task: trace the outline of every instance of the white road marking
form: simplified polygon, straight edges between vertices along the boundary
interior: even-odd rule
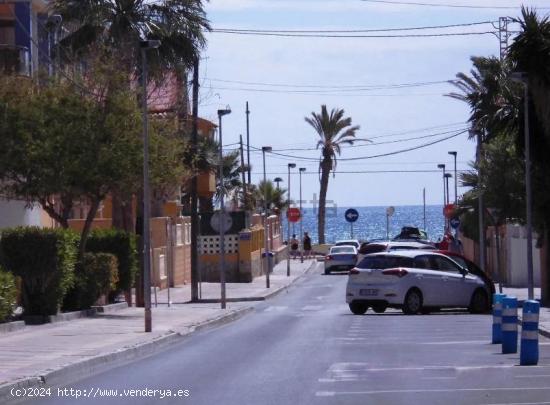
[[[322,307],[324,306],[316,305],[307,305],[302,308],[303,311],[318,311],[324,308]]]
[[[550,404],[550,402],[501,402],[503,403],[493,404],[482,404],[485,405],[545,405]]]
[[[513,376],[516,378],[546,378],[550,377],[550,375],[521,375],[517,376]]]
[[[414,389],[392,390],[379,390],[357,391],[341,391],[337,392],[333,391],[320,391],[316,392],[316,396],[325,396],[348,395],[364,395],[387,394],[396,394],[419,393],[437,393],[460,392],[484,392],[493,391],[497,392],[512,391],[550,391],[550,387],[500,387],[492,388],[486,387],[488,388],[467,388],[445,389]]]
[[[456,377],[455,376],[451,377],[446,377],[443,376],[439,377],[422,377],[422,379],[431,380],[443,380],[456,379]]]
[[[468,366],[458,366],[454,367],[448,366],[428,366],[406,367],[369,367],[369,363],[334,363],[329,367],[328,372],[331,373],[358,372],[356,371],[371,372],[402,371],[458,371],[481,370],[517,369],[517,366],[512,364],[508,365],[503,364],[501,365],[490,365]],[[529,366],[530,369],[548,369],[550,366],[538,365],[536,366]]]
[[[266,312],[283,311],[289,308],[286,306],[269,306],[263,311]]]

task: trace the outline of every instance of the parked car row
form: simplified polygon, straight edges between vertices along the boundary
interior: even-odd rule
[[[346,300],[352,313],[363,314],[371,307],[375,313],[382,313],[388,308],[399,308],[406,314],[428,313],[443,308],[466,308],[472,313],[482,313],[489,310],[495,290],[494,283],[484,271],[459,253],[437,250],[435,246],[423,240],[400,240],[378,241],[360,245],[358,251],[355,244],[349,243],[357,241],[340,241],[332,247],[325,259],[325,275],[334,270],[350,270],[346,291]]]

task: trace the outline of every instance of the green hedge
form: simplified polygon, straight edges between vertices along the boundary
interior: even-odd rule
[[[82,262],[77,264],[75,271],[75,280],[74,285],[66,296],[62,307],[66,310],[78,310],[90,308],[100,297],[103,294],[107,295],[110,291],[114,290],[118,281],[118,262],[115,255],[107,253],[85,253]]]
[[[0,267],[0,322],[7,320],[11,316],[16,301],[17,289],[16,287],[15,278],[12,274],[5,271]]]
[[[101,252],[114,254],[118,261],[118,281],[115,289],[114,294],[129,290],[133,285],[138,269],[138,256],[137,251],[136,236],[120,230],[112,229],[101,229],[92,231],[86,244],[86,251],[97,253]]]
[[[73,283],[73,275],[77,253],[78,235],[70,230],[54,229],[47,229],[35,227],[17,227],[3,230],[0,242],[0,248],[3,265],[10,272],[22,278],[22,298],[25,315],[56,315],[62,303],[64,296]]]

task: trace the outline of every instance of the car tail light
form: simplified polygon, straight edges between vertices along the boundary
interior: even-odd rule
[[[356,268],[352,268],[349,272],[350,275],[355,275],[360,274],[360,271]]]
[[[400,268],[396,268],[392,269],[387,269],[382,271],[382,274],[396,276],[400,278],[405,276],[408,274],[407,270]]]
[[[326,261],[331,260],[332,260],[332,256],[330,255],[326,255],[325,258]]]

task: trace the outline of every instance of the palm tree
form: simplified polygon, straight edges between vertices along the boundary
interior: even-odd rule
[[[285,198],[286,189],[277,188],[271,180],[264,181],[262,180],[254,190],[255,195],[255,199],[257,202],[257,206],[263,208],[265,205],[265,200],[267,196],[267,208],[274,213],[279,214],[287,205],[288,207],[288,202]]]
[[[122,66],[133,72],[140,59],[140,40],[149,39],[161,40],[161,44],[157,51],[148,54],[148,64],[152,74],[183,66],[187,67],[191,66],[206,42],[203,31],[210,28],[201,0],[181,0],[159,1],[135,0],[53,0],[52,5],[53,10],[61,15],[66,26],[72,28],[62,41],[62,46],[67,47],[75,54],[85,56],[99,45],[111,50],[118,56]]]
[[[328,113],[326,105],[322,105],[320,114],[312,112],[310,117],[305,117],[305,121],[311,125],[315,130],[320,138],[317,143],[317,148],[321,148],[321,155],[319,167],[320,173],[320,189],[318,219],[318,226],[319,244],[325,244],[325,225],[326,197],[330,172],[335,169],[337,161],[337,155],[340,155],[342,146],[346,144],[351,145],[357,140],[355,136],[356,131],[361,127],[352,125],[352,121],[351,117],[344,118],[344,109],[333,109]]]
[[[546,281],[542,286],[542,299],[544,304],[550,303],[550,214],[548,210],[550,203],[550,197],[547,191],[550,187],[550,161],[548,157],[550,153],[550,20],[546,17],[538,17],[537,12],[522,7],[522,18],[518,21],[520,25],[520,31],[510,48],[509,57],[515,65],[515,70],[527,73],[529,96],[529,124],[530,130],[533,195],[533,224],[542,237],[542,248],[545,252],[546,262],[542,266]],[[523,126],[521,126],[518,135],[519,140],[523,141]],[[524,150],[519,148],[521,154]],[[520,117],[520,123],[524,119]]]
[[[518,105],[515,89],[509,85],[508,77],[510,70],[507,62],[502,62],[495,57],[471,57],[473,67],[470,72],[471,77],[464,73],[458,73],[455,80],[449,82],[459,89],[459,93],[451,92],[447,96],[466,102],[470,107],[470,121],[473,131],[468,135],[472,137],[480,135],[484,142],[496,136],[503,131],[516,130]]]

